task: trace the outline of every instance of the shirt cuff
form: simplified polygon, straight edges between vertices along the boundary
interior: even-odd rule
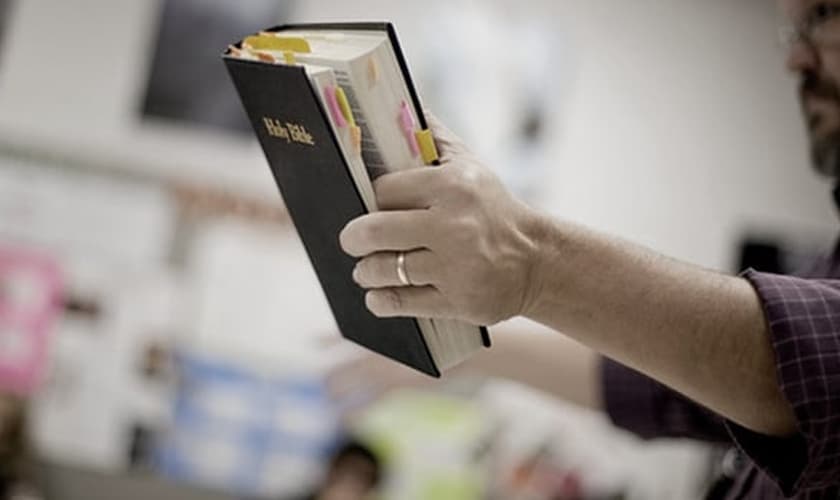
[[[725,422],[730,434],[740,449],[766,474],[775,481],[787,496],[812,488],[821,488],[837,485],[840,477],[840,281],[814,280],[762,273],[748,269],[742,276],[750,282],[758,294],[765,316],[775,357],[777,378],[781,391],[792,407],[797,421],[797,433],[789,438],[770,437],[750,431],[730,421]]]

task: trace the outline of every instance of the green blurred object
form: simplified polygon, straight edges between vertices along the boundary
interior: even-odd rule
[[[394,393],[368,409],[354,425],[354,434],[371,447],[384,463],[386,474],[381,493],[382,498],[454,500],[476,500],[486,497],[487,487],[490,477],[486,451],[493,436],[489,420],[475,403],[437,393],[406,390]]]

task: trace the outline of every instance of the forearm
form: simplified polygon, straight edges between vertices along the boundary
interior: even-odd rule
[[[475,372],[514,381],[583,407],[599,410],[603,407],[599,372],[600,356],[588,348],[575,341],[547,330],[543,332],[526,331],[522,328],[505,326],[493,330],[493,348],[471,358],[454,370],[457,374]]]
[[[566,334],[588,346],[652,377],[745,427],[769,434],[784,435],[794,431],[794,417],[776,382],[774,358],[760,304],[754,289],[744,280],[723,275],[671,260],[644,249],[565,223],[540,218],[535,235],[539,255],[532,273],[536,289],[527,300],[526,316]]]

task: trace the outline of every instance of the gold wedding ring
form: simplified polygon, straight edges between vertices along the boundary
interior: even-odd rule
[[[403,286],[412,286],[410,281],[406,270],[405,261],[405,252],[398,252],[396,258],[396,267],[397,275],[399,280]]]

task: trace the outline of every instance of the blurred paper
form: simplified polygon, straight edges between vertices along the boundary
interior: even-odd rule
[[[229,359],[291,364],[318,370],[331,363],[324,355],[323,339],[325,335],[338,335],[338,330],[324,295],[300,241],[292,230],[246,223],[230,219],[211,223],[200,227],[194,240],[188,273],[194,288],[191,316],[194,320],[194,348],[223,354]]]
[[[182,352],[178,357],[179,381],[172,426],[160,453],[160,463],[163,473],[173,478],[242,494],[272,497],[298,495],[313,487],[323,472],[326,459],[339,438],[338,415],[328,396],[322,379],[309,373],[284,366],[261,370],[247,364],[225,361],[221,357],[191,352]]]
[[[0,246],[0,391],[24,395],[32,393],[42,380],[46,365],[48,340],[56,318],[61,308],[61,296],[62,282],[57,263],[43,254],[23,249]]]

